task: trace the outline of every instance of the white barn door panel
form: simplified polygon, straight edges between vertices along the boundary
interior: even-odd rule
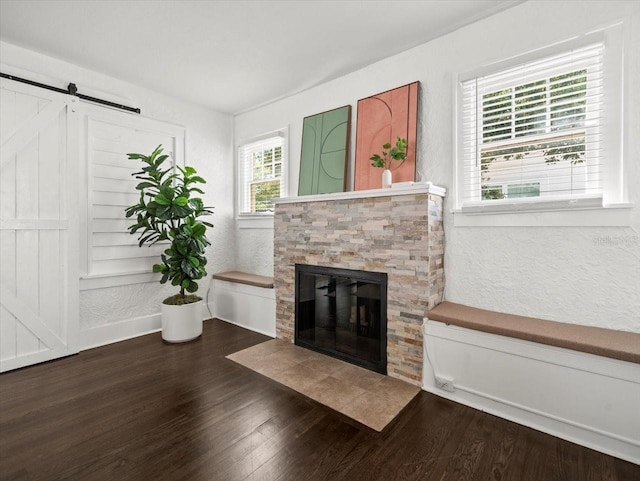
[[[75,100],[64,95],[2,79],[0,86],[0,136],[1,140],[0,179],[0,371],[5,371],[53,359],[78,352],[77,345],[78,317],[77,230],[75,208],[77,184],[77,131],[73,109]]]

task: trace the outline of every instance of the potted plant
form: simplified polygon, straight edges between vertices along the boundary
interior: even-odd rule
[[[213,213],[196,194],[205,194],[197,185],[206,183],[193,168],[176,166],[178,173],[172,165],[164,166],[168,158],[160,144],[149,156],[136,153],[127,153],[128,159],[141,161],[144,165],[141,171],[131,174],[141,181],[136,187],[140,194],[138,203],[126,209],[126,218],[135,216],[136,222],[128,228],[131,234],[138,234],[139,246],[152,245],[161,241],[170,241],[170,245],[161,256],[161,263],[153,265],[153,272],[162,273],[161,284],[169,282],[180,289],[178,293],[165,299],[162,304],[162,339],[168,342],[184,342],[198,338],[202,332],[202,299],[194,293],[198,290],[197,281],[206,275],[206,264],[205,249],[210,243],[206,237],[206,228],[214,226],[198,218]]]
[[[403,138],[398,137],[395,146],[392,146],[391,143],[386,143],[382,145],[383,149],[382,156],[378,154],[374,154],[370,159],[372,161],[371,166],[384,169],[382,177],[382,187],[387,188],[392,186],[392,180],[391,165],[393,160],[403,160],[406,158],[407,140]]]

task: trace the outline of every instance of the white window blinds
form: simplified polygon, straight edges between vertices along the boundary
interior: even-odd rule
[[[597,43],[481,76],[466,79],[461,82],[461,125],[459,201],[462,207],[483,204],[602,196],[602,180],[601,130],[603,83],[603,44]]]
[[[265,138],[243,145],[239,149],[239,175],[240,179],[239,194],[239,209],[241,214],[261,214],[274,212],[272,199],[286,196],[286,181],[285,177],[287,161],[286,140],[284,132],[280,131]]]

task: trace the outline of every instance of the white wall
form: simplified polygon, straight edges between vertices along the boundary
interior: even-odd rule
[[[0,57],[4,72],[65,88],[69,82],[76,83],[79,92],[121,102],[127,105],[140,108],[144,117],[184,126],[186,131],[185,163],[194,167],[208,182],[205,186],[205,204],[215,206],[214,228],[208,231],[208,237],[212,244],[207,253],[209,274],[233,268],[233,256],[235,240],[233,209],[233,184],[232,121],[231,117],[197,105],[188,104],[170,97],[31,51],[3,42],[0,46]],[[156,282],[82,291],[80,297],[80,312],[81,348],[139,334],[141,329],[153,329],[159,327],[160,301],[176,290],[170,286],[160,289]],[[200,283],[199,295],[204,296],[210,283],[205,280]],[[167,66],[168,76],[171,67]]]
[[[248,138],[286,125],[290,125],[290,192],[297,192],[302,121],[304,117],[348,104],[353,105],[352,136],[354,140],[358,99],[418,80],[421,85],[417,166],[426,179],[450,189],[453,184],[454,77],[457,73],[561,41],[619,20],[625,20],[625,88],[623,98],[625,109],[625,157],[626,179],[630,188],[629,201],[640,204],[640,171],[638,133],[640,129],[640,12],[639,2],[608,2],[529,1],[423,45],[302,93],[235,117],[234,133],[236,139]],[[640,206],[631,210],[631,225],[627,227],[459,227],[453,226],[452,199],[447,198],[445,205],[446,259],[446,299],[476,307],[566,322],[640,332]],[[271,274],[273,267],[272,237],[263,231],[237,229],[237,264],[258,273]],[[350,159],[354,158],[355,141],[352,142]]]

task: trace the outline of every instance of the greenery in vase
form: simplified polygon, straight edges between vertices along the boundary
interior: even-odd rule
[[[398,137],[395,146],[392,146],[391,143],[386,143],[382,146],[383,148],[382,156],[378,154],[374,154],[370,159],[372,161],[371,165],[377,168],[390,169],[391,167],[392,160],[405,160],[407,153],[406,151],[408,143],[406,139],[402,139]]]
[[[197,292],[198,286],[197,281],[206,275],[206,264],[205,249],[210,243],[205,236],[207,227],[214,227],[211,223],[198,220],[201,216],[212,214],[211,207],[205,207],[201,198],[193,195],[205,194],[197,185],[207,183],[202,177],[198,176],[194,168],[176,166],[178,173],[174,170],[173,165],[162,166],[169,156],[162,153],[164,148],[160,145],[148,156],[136,153],[127,153],[128,159],[141,161],[144,165],[141,171],[131,174],[141,181],[135,188],[141,193],[138,203],[126,209],[126,218],[136,216],[136,222],[128,228],[131,234],[138,234],[139,246],[146,244],[152,245],[160,241],[170,240],[170,245],[161,256],[161,263],[153,265],[153,272],[162,273],[161,284],[171,281],[172,285],[180,288],[180,293],[165,300],[165,304],[184,304],[200,300],[198,296],[185,294]]]

